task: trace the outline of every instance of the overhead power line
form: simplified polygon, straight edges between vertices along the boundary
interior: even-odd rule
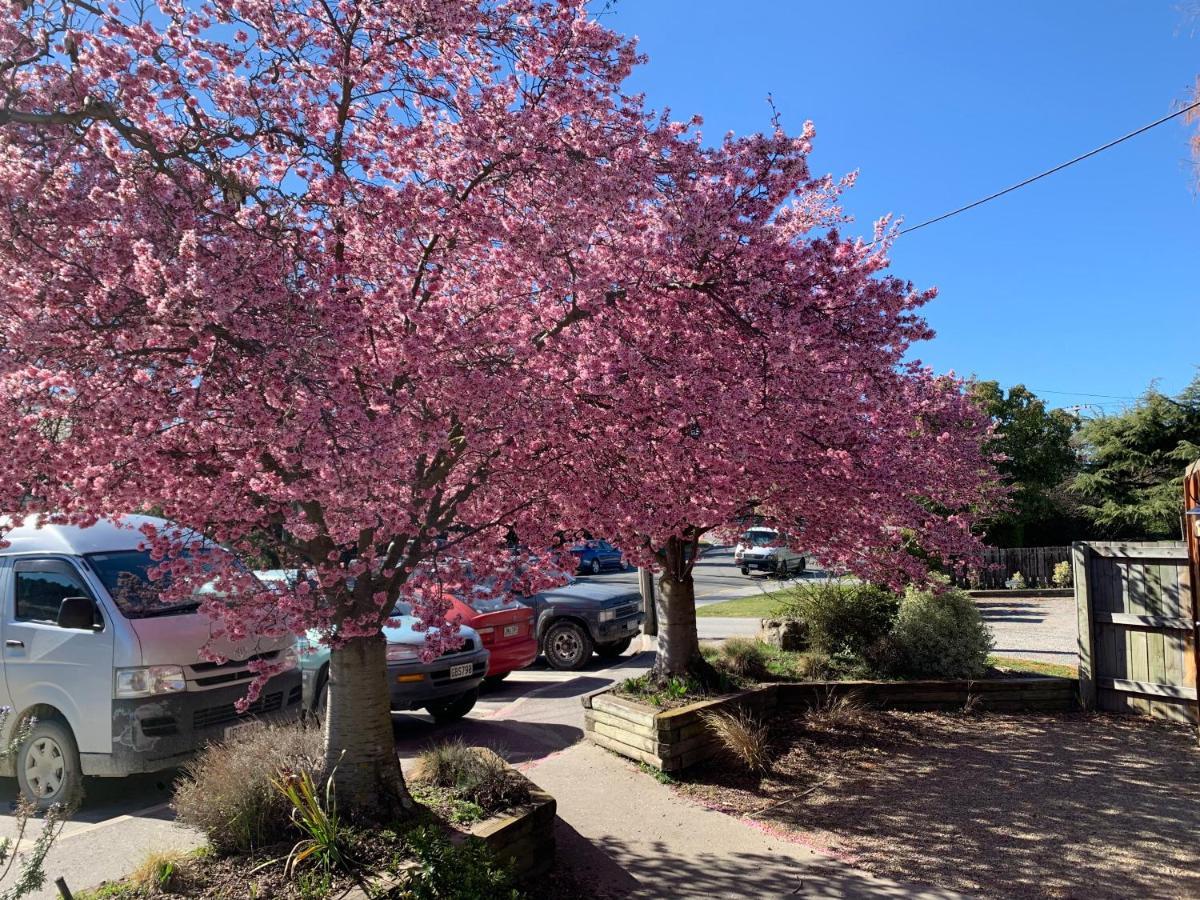
[[[1003,196],[1074,165],[1193,110],[1200,108],[1200,99],[1189,105],[1083,154],[1004,189],[934,218],[900,230],[897,235],[907,234],[957,215]]]
[[[1135,401],[1141,399],[1138,397],[1119,395],[1110,395],[1082,392],[1028,388],[1033,394],[1056,394],[1070,396],[1099,398],[1115,400],[1126,400]]]

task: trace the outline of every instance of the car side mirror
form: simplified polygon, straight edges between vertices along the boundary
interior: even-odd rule
[[[58,614],[57,625],[61,628],[79,630],[96,630],[94,601],[87,597],[65,597],[61,602]]]

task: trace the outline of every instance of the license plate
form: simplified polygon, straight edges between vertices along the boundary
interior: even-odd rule
[[[520,630],[520,626],[516,624],[505,625],[503,629],[503,637],[510,637],[518,634]]]
[[[229,726],[225,728],[224,735],[226,741],[242,736],[250,732],[258,729],[264,727],[265,723],[259,720],[255,720]]]
[[[463,678],[471,676],[473,672],[473,665],[469,663],[451,666],[449,670],[449,677],[451,680]]]

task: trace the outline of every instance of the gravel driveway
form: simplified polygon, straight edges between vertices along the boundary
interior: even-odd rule
[[[996,654],[1076,666],[1078,662],[1076,605],[1073,597],[1059,598],[1039,598],[1014,596],[999,598],[978,598],[976,604],[996,637]]]

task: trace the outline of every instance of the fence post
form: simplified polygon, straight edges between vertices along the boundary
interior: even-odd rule
[[[1198,736],[1200,736],[1200,516],[1189,516],[1186,511],[1200,507],[1200,460],[1196,460],[1185,470],[1184,485],[1184,516],[1185,542],[1187,547],[1189,564],[1188,569],[1191,600],[1190,608],[1192,621],[1193,670],[1195,674],[1192,685],[1197,691],[1197,718]]]
[[[1089,546],[1083,542],[1075,542],[1072,547],[1072,561],[1074,590],[1077,607],[1080,700],[1082,708],[1090,710],[1095,708],[1097,701],[1097,687],[1094,671],[1094,632],[1092,626],[1092,612],[1088,586],[1088,567],[1090,552]]]

